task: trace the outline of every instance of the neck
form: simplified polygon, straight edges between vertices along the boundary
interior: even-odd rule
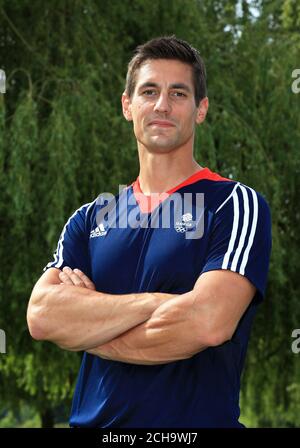
[[[194,159],[192,150],[187,152],[174,150],[169,153],[156,153],[150,152],[143,146],[139,145],[139,154],[140,168],[139,179],[140,187],[144,194],[148,195],[152,193],[162,193],[167,191],[179,184],[202,168]]]

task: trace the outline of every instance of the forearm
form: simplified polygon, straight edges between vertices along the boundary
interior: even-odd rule
[[[104,359],[134,364],[151,365],[164,364],[189,358],[208,347],[203,344],[198,344],[194,345],[192,341],[182,341],[178,340],[178,331],[173,334],[169,332],[165,334],[163,340],[159,332],[148,330],[146,324],[142,324],[113,340],[107,343],[86,351],[89,353],[100,357]]]
[[[231,339],[241,318],[248,307],[255,293],[255,288],[249,280],[238,274],[228,271],[213,271],[202,274],[197,281],[192,291],[178,296],[172,300],[162,304],[154,311],[148,321],[142,324],[111,341],[90,352],[101,357],[124,362],[139,364],[160,364],[188,358],[208,347],[217,346]]]
[[[39,289],[38,294],[33,291],[28,310],[29,320],[34,321],[35,333],[33,337],[54,342],[61,347],[71,350],[86,350],[103,344],[147,320],[155,309],[172,296],[168,294],[156,293],[146,293],[122,295],[113,295],[102,293],[79,287],[61,284],[56,284]]]
[[[200,322],[195,313],[195,307],[194,298],[192,293],[186,293],[170,302],[170,307],[167,303],[160,306],[147,321],[143,323],[105,344],[88,351],[90,353],[106,359],[136,364],[142,364],[146,365],[167,363],[188,358],[208,347],[204,332],[199,329]]]

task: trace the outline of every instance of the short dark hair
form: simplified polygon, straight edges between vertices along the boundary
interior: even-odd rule
[[[174,36],[165,36],[152,39],[142,45],[138,46],[134,52],[134,55],[128,65],[125,90],[129,97],[132,97],[136,84],[136,73],[145,61],[153,59],[161,59],[178,60],[191,66],[193,70],[193,76],[195,96],[195,101],[198,106],[201,99],[205,97],[207,92],[206,85],[206,72],[205,65],[198,51],[185,41],[177,38]]]

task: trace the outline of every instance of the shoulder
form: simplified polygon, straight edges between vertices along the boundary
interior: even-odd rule
[[[95,207],[97,202],[97,198],[91,202],[86,203],[77,208],[70,216],[64,226],[62,233],[63,235],[67,232],[84,232],[87,230],[89,222],[95,211]]]
[[[263,212],[268,213],[270,212],[268,202],[261,193],[257,191],[253,188],[240,182],[233,182],[235,183],[230,183],[224,191],[222,191],[226,194],[222,197],[220,194],[220,201],[217,201],[217,206],[214,213],[220,212],[223,208],[227,208],[231,207],[236,210],[242,208],[247,213],[251,207],[254,214],[259,211]]]
[[[228,235],[233,246],[238,241],[249,241],[249,247],[252,247],[252,243],[255,239],[257,249],[260,243],[263,246],[268,245],[268,251],[271,246],[272,235],[271,226],[271,217],[270,208],[267,201],[262,194],[251,187],[240,182],[235,182],[230,188],[227,195],[220,203],[216,202],[216,206],[213,212],[215,225],[222,229],[225,233],[229,231]]]
[[[94,210],[97,199],[94,200],[94,201],[87,203],[84,204],[77,208],[70,217],[68,221],[76,221],[80,222],[81,221],[85,221],[86,217],[90,215],[93,211]]]
[[[222,210],[231,208],[244,207],[247,213],[248,207],[260,210],[261,212],[270,213],[269,206],[263,195],[252,187],[245,184],[237,180],[227,178],[206,168],[202,178],[197,181],[192,187],[194,191],[203,193],[206,206],[214,213],[218,213]]]

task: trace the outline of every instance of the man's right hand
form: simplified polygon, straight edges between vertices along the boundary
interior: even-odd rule
[[[70,267],[65,267],[62,269],[64,270],[59,273],[59,278],[61,282],[61,284],[71,285],[86,288],[92,290],[96,290],[94,283],[89,279],[87,275],[84,274],[81,270],[77,269],[72,270]]]

